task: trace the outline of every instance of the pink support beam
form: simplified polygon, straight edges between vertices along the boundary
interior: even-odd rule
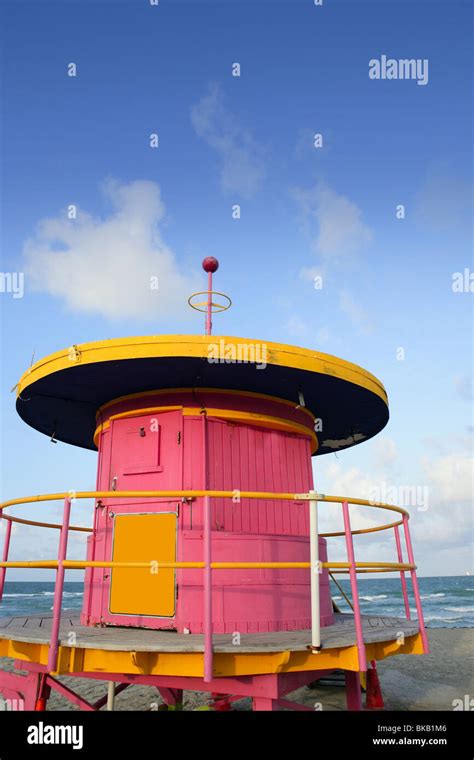
[[[3,563],[8,561],[10,542],[11,537],[12,523],[10,519],[4,518],[6,522],[5,536],[3,550],[2,559]],[[2,600],[4,589],[6,572],[6,568],[2,567],[0,570],[0,602]]]
[[[253,711],[278,711],[278,700],[266,697],[253,697]]]
[[[2,670],[0,673],[1,694],[4,699],[16,700],[13,704],[16,709],[30,711],[34,710],[38,693],[39,681],[39,677],[38,673],[34,671],[30,671],[25,668],[27,671],[27,675],[7,672]]]
[[[92,707],[96,710],[98,710],[107,703],[108,695],[105,695],[93,703]],[[114,696],[116,696],[131,685],[128,683],[122,683],[114,687]]]
[[[407,619],[411,619],[411,615],[406,580],[404,570],[400,570],[400,575],[404,602]],[[399,526],[395,524],[394,529],[397,550],[398,562],[403,564],[403,557],[400,538],[399,530]]]
[[[116,695],[129,685],[144,685],[157,688],[167,703],[182,702],[182,690],[197,691],[233,695],[226,701],[231,702],[247,697],[253,698],[253,710],[277,710],[281,707],[297,710],[313,710],[313,708],[285,699],[286,695],[305,685],[333,671],[312,671],[289,673],[278,673],[240,677],[218,677],[213,679],[211,683],[206,683],[203,678],[184,676],[158,676],[120,673],[80,672],[71,673],[70,677],[100,681],[111,681],[118,684],[115,688]],[[0,670],[0,692],[21,699],[27,690],[29,696],[28,709],[34,709],[38,685],[38,666],[33,663],[16,661],[29,674],[29,678]],[[53,689],[83,710],[99,710],[105,703],[108,697],[103,697],[92,704],[50,675],[46,675],[42,694],[46,701],[49,695],[44,688]],[[353,710],[361,709],[360,681],[358,672],[346,672],[346,691],[348,707]],[[216,707],[226,700],[221,698],[216,700]]]
[[[297,711],[309,711],[314,713],[314,708],[307,705],[303,705],[303,704],[284,699],[277,699],[277,706],[282,707],[292,710]]]
[[[411,576],[420,632],[423,644],[423,648],[424,654],[429,654],[430,650],[426,631],[425,627],[420,594],[415,566],[415,563],[407,515],[404,515],[403,520],[404,531],[407,550],[408,562],[414,566],[411,571]]]
[[[56,573],[55,591],[53,609],[53,616],[49,651],[48,656],[48,672],[56,671],[59,647],[59,632],[65,572],[63,563],[66,558],[71,506],[71,502],[70,498],[66,498],[64,502],[63,518],[60,536],[58,555],[58,567]]]
[[[46,676],[46,684],[66,698],[72,703],[81,708],[81,710],[88,711],[95,711],[96,707],[83,698],[75,692],[51,676]]]
[[[208,682],[212,681],[213,670],[212,615],[212,574],[211,563],[212,559],[211,546],[211,512],[210,497],[204,497],[204,558],[205,566],[203,571],[204,575],[203,585],[204,601],[204,680]]]
[[[204,681],[208,683],[212,681],[213,675],[212,610],[212,570],[211,566],[212,558],[212,549],[211,545],[212,539],[211,508],[210,498],[207,495],[203,500],[203,559],[204,563],[203,576],[203,618],[204,640]],[[208,489],[208,458],[207,419],[205,409],[202,413],[203,470],[203,490]]]
[[[362,706],[361,688],[360,679],[360,673],[353,671],[345,671],[346,699],[347,709],[351,711],[362,711]]]
[[[345,535],[348,558],[350,565],[349,570],[354,612],[354,619],[358,652],[359,666],[359,670],[363,672],[367,671],[367,662],[363,634],[359,600],[356,568],[354,551],[349,512],[349,506],[347,501],[343,501],[342,505]]]

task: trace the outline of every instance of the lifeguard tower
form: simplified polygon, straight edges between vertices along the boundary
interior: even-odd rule
[[[212,313],[229,308],[230,298],[212,290],[218,261],[210,256],[202,263],[208,278],[208,289],[189,298],[190,306],[205,313],[205,335],[164,335],[118,339],[72,346],[35,363],[18,384],[17,411],[25,422],[55,440],[98,451],[97,490],[12,499],[1,506],[6,529],[0,584],[2,593],[7,567],[48,567],[57,570],[52,618],[0,618],[0,655],[15,657],[15,672],[0,671],[0,693],[24,701],[26,709],[44,709],[52,688],[85,709],[113,708],[115,694],[134,683],[155,686],[168,706],[181,706],[183,690],[208,691],[213,708],[228,707],[231,701],[251,696],[254,709],[312,709],[284,698],[287,694],[340,668],[345,672],[348,708],[361,709],[361,683],[370,662],[368,686],[374,682],[376,661],[389,655],[428,652],[407,513],[397,506],[317,493],[313,481],[311,458],[353,447],[377,434],[388,421],[387,397],[381,382],[360,367],[337,358],[297,347],[235,337],[212,336]],[[357,573],[400,571],[405,616],[390,618],[360,614]],[[59,531],[58,557],[44,562],[8,562],[11,527],[14,521]],[[354,553],[354,534],[393,530],[396,561],[357,562]],[[4,510],[18,504],[60,500],[64,501],[63,521],[59,525],[17,518]],[[85,569],[84,600],[80,620],[62,613],[64,574],[75,569]],[[63,674],[109,681],[108,694],[93,705],[58,680]],[[395,521],[360,530],[351,528],[350,504],[396,513]],[[339,573],[350,574],[352,614],[340,614],[331,599],[329,579]],[[318,506],[342,510],[341,531],[323,536],[318,529]],[[67,557],[69,531],[88,531],[86,561]],[[84,507],[83,499],[93,499],[91,528],[75,526],[70,523],[71,506]],[[345,539],[347,561],[330,562],[327,540]],[[412,620],[405,573],[411,574],[417,617]],[[407,556],[404,561],[399,526],[403,527]]]

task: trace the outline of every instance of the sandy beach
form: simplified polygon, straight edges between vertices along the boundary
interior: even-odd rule
[[[378,664],[379,674],[386,710],[409,711],[438,710],[453,710],[457,699],[464,702],[465,696],[474,694],[474,633],[472,628],[437,628],[428,630],[431,652],[428,656],[399,655],[387,658]],[[289,698],[321,710],[337,711],[346,709],[344,689],[339,686],[327,686],[298,689]],[[150,687],[132,686],[117,696],[115,706],[117,711],[157,710],[161,700],[156,690]],[[93,702],[106,693],[107,687],[105,682],[61,677],[61,681],[77,691],[86,699]],[[184,710],[195,710],[208,704],[207,694],[186,692],[184,703]],[[58,711],[79,709],[53,691],[48,703],[48,710]],[[233,710],[248,710],[252,707],[249,699],[244,699],[233,705]],[[0,665],[3,669],[12,670],[13,660],[2,658]]]

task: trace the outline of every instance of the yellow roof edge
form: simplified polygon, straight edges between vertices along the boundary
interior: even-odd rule
[[[176,334],[166,335],[133,336],[76,344],[46,356],[35,363],[22,375],[17,387],[17,396],[32,383],[52,373],[80,363],[93,363],[101,361],[111,361],[132,358],[141,358],[146,346],[159,346],[187,344],[192,349],[184,354],[178,352],[164,353],[150,353],[150,356],[182,356],[199,357],[203,354],[196,349],[203,344],[212,344],[221,342],[263,346],[267,349],[267,363],[333,375],[349,382],[353,382],[374,392],[387,403],[387,394],[381,381],[369,372],[358,365],[335,356],[294,345],[236,336],[218,335],[207,336],[203,335]],[[128,356],[123,349],[133,348]],[[89,357],[83,356],[90,352]]]

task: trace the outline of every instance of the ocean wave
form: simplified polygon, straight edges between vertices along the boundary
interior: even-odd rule
[[[46,596],[54,596],[54,592],[50,592],[40,591],[42,592],[30,593],[4,593],[3,596],[4,598],[9,597],[34,598],[40,598]],[[63,597],[70,597],[83,596],[83,592],[75,592],[63,591]]]
[[[388,595],[382,594],[378,594],[380,595],[367,596],[369,595],[362,595],[360,596],[360,600],[371,602],[379,599],[383,599],[388,598]]]
[[[470,613],[474,614],[474,607],[470,606],[466,607],[452,607],[446,606],[444,609],[448,611],[458,612],[463,613]]]
[[[6,597],[36,597],[39,595],[34,593],[33,594],[15,593],[4,593],[3,595],[4,599]]]
[[[421,595],[421,599],[428,599],[438,597],[444,597],[445,595],[445,593],[440,592],[438,593],[434,593],[425,595]]]

